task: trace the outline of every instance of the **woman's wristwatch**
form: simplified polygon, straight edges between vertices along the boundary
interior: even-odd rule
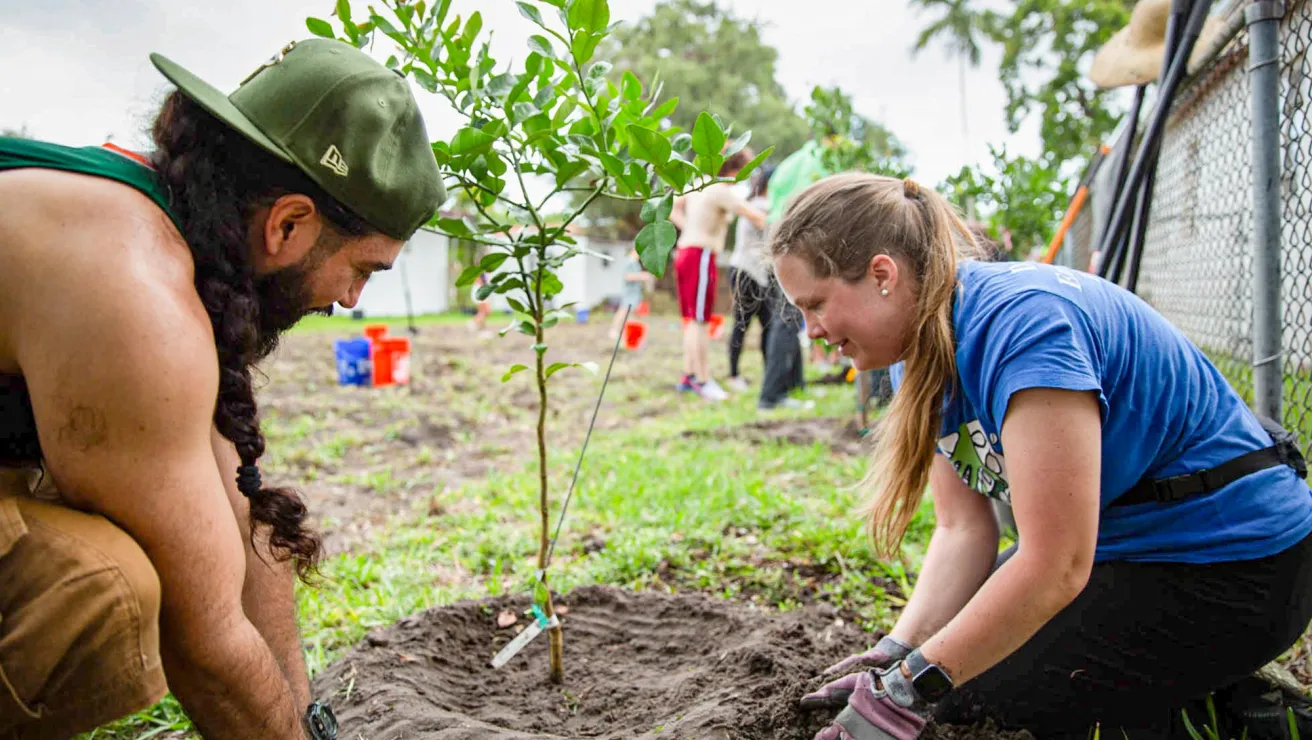
[[[899,667],[903,677],[909,680],[920,698],[929,703],[936,702],[952,690],[954,686],[952,679],[943,668],[927,661],[918,648],[913,650],[904,658]]]
[[[306,733],[310,740],[337,740],[338,725],[335,715],[328,704],[316,701],[310,704],[302,718],[302,722]]]

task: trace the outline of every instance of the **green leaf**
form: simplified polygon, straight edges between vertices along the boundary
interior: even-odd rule
[[[533,22],[539,26],[545,26],[544,22],[539,10],[532,4],[518,0],[516,4],[521,15]]]
[[[550,297],[558,294],[562,291],[564,286],[558,277],[554,274],[550,272],[544,272],[541,283],[543,296]]]
[[[623,162],[613,155],[604,152],[600,154],[599,158],[606,172],[611,175],[617,177],[622,177],[625,171],[625,167]]]
[[[673,97],[661,104],[652,111],[650,116],[658,121],[672,114],[677,107],[679,102],[679,97]]]
[[[528,366],[521,364],[513,364],[500,379],[503,383],[508,382],[512,376],[521,371],[528,370]]]
[[[772,154],[774,147],[770,146],[756,156],[737,174],[736,181],[742,181],[749,177],[754,170]]]
[[[400,32],[387,20],[383,17],[376,14],[372,14],[369,19],[377,29],[390,36],[399,36]]]
[[[603,37],[600,35],[596,35],[584,32],[580,32],[575,35],[571,44],[571,53],[578,65],[582,65],[591,59],[599,42]]]
[[[642,264],[647,271],[658,277],[662,276],[665,270],[670,252],[673,248],[677,239],[677,233],[673,224],[668,221],[660,221],[646,225],[638,234],[635,243]]]
[[[483,257],[478,266],[483,272],[493,272],[503,264],[508,258],[509,254],[502,252],[494,252]]]
[[[703,111],[697,117],[692,134],[692,148],[697,154],[709,157],[719,155],[724,146],[725,138],[722,128],[709,114]]]
[[[680,153],[684,153],[690,150],[692,145],[692,135],[685,132],[681,132],[672,139],[672,146],[673,150]]]
[[[627,70],[622,74],[621,84],[621,88],[624,98],[631,101],[639,99],[642,94],[642,84],[632,71]]]
[[[335,11],[338,18],[345,24],[350,24],[351,14],[351,10],[349,0],[337,0],[335,6]]]
[[[556,372],[562,369],[569,367],[577,366],[577,363],[557,362],[550,365],[545,372],[545,377],[549,378]]]
[[[604,61],[599,61],[592,65],[587,74],[587,79],[599,79],[604,77],[614,67],[611,63]]]
[[[478,155],[472,160],[468,166],[468,171],[473,177],[476,182],[481,182],[488,176],[488,165],[485,155]]]
[[[481,268],[479,264],[475,264],[467,267],[461,272],[456,282],[456,287],[460,288],[472,285],[475,280],[482,272]]]
[[[532,35],[527,42],[530,49],[544,57],[555,59],[556,55],[550,41],[542,35]]]
[[[518,322],[517,326],[515,327],[517,331],[528,336],[536,336],[536,329],[532,322],[525,320]]]
[[[589,167],[586,162],[579,160],[574,160],[559,168],[556,174],[556,182],[559,187],[565,187],[572,179]]]
[[[641,217],[645,223],[649,223],[667,221],[672,211],[673,199],[673,193],[667,192],[663,197],[650,199],[644,202],[641,211]]]
[[[629,148],[633,156],[659,166],[663,165],[668,162],[672,151],[670,142],[658,132],[631,123],[627,129],[630,140]]]
[[[523,303],[512,297],[507,297],[507,301],[512,309],[520,313],[527,314],[531,313]]]
[[[467,154],[479,153],[489,150],[495,138],[482,130],[470,127],[466,127],[459,130],[453,138],[450,147],[451,153],[456,156]]]
[[[657,174],[677,191],[683,190],[687,183],[698,175],[697,170],[685,161],[677,157],[670,160],[666,166],[657,170]]]
[[[545,606],[549,598],[549,591],[544,581],[538,580],[534,588],[534,603],[540,606]]]
[[[567,7],[567,16],[568,24],[571,28],[584,30],[594,33],[602,32],[606,30],[609,23],[609,9],[607,0],[570,0]]]
[[[726,158],[731,156],[742,150],[751,139],[751,130],[745,132],[731,143],[728,148],[723,154]]]
[[[436,227],[444,233],[457,238],[467,238],[474,235],[466,223],[462,219],[450,218],[438,218]]]
[[[335,34],[330,23],[321,19],[313,17],[306,18],[306,25],[310,32],[318,36],[331,39],[336,39]]]
[[[470,16],[466,23],[464,30],[462,34],[462,39],[467,43],[471,44],[481,30],[482,26],[482,18],[479,12],[475,10]]]
[[[488,284],[480,287],[476,294],[476,300],[481,301],[486,300],[491,294],[497,290],[497,286],[493,284]]]
[[[546,344],[538,343],[540,344],[535,344],[531,347],[537,354],[542,355],[547,351],[548,347]]]

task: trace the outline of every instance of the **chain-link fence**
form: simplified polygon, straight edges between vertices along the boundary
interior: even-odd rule
[[[1207,353],[1247,401],[1253,402],[1253,365],[1265,358],[1254,358],[1254,195],[1253,134],[1248,35],[1243,23],[1244,1],[1228,3],[1218,11],[1236,33],[1201,63],[1177,93],[1164,133],[1137,291]],[[1312,136],[1308,136],[1309,99],[1312,95],[1312,0],[1287,0],[1280,28],[1281,316],[1282,413],[1285,425],[1299,433],[1306,453],[1312,455]],[[1063,262],[1086,270],[1109,213],[1116,168],[1114,155],[1105,162],[1093,180],[1090,202],[1073,222],[1063,246]]]

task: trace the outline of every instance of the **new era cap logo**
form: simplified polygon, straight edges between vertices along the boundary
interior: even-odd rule
[[[340,152],[335,145],[330,145],[321,158],[319,163],[332,170],[336,174],[344,177],[348,175],[349,168]]]

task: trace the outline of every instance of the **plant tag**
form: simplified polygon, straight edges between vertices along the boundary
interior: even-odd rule
[[[560,621],[554,616],[544,626],[540,620],[533,621],[492,659],[491,664],[493,668],[500,668],[507,663],[539,634],[547,628],[558,626]]]

